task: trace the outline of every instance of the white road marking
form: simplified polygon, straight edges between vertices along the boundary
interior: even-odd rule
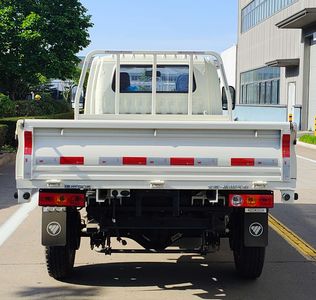
[[[0,246],[10,237],[21,224],[28,216],[37,206],[37,199],[36,195],[34,195],[29,203],[22,204],[20,208],[0,227]]]
[[[301,159],[315,163],[316,163],[316,160],[314,160],[298,155],[297,154],[297,158]]]

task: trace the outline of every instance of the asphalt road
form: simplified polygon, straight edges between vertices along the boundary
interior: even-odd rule
[[[77,253],[74,276],[67,282],[56,281],[47,275],[43,248],[40,244],[40,209],[36,208],[7,240],[0,247],[0,299],[130,299],[134,300],[165,299],[181,300],[196,299],[316,299],[316,263],[307,260],[281,237],[270,228],[269,244],[266,255],[266,262],[262,276],[253,282],[237,278],[234,268],[232,255],[226,242],[222,243],[220,252],[203,257],[196,255],[184,254],[114,254],[109,257],[90,250],[88,240],[84,239],[80,249]],[[271,213],[306,241],[316,248],[316,186],[314,182],[316,177],[316,163],[299,158],[298,165],[298,191],[301,199],[294,205],[277,204]],[[14,187],[14,164],[0,167],[0,227],[20,208],[13,199]],[[297,147],[298,155],[316,160],[316,152]]]
[[[14,170],[15,166],[14,162],[9,162],[8,164],[1,166],[0,167],[0,185],[1,189],[0,198],[0,209],[6,208],[11,206],[16,205],[16,199],[15,201],[13,197],[15,190],[16,192],[15,183],[15,172]]]

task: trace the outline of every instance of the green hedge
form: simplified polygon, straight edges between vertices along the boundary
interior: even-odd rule
[[[0,117],[12,116],[16,115],[15,108],[16,108],[15,104],[9,97],[5,95],[0,93]]]
[[[310,144],[315,144],[316,146],[316,136],[312,135],[304,135],[298,139],[302,142],[304,142]]]
[[[15,101],[16,106],[15,111],[15,116],[33,116],[50,115],[63,113],[72,111],[70,104],[63,100],[42,100],[38,101],[32,100],[25,100],[21,101]]]
[[[7,125],[0,125],[0,147],[1,147],[5,144],[5,140],[8,128]]]
[[[13,146],[17,146],[17,141],[15,140],[15,136],[16,124],[19,119],[73,119],[73,113],[72,111],[70,112],[57,114],[44,116],[32,116],[16,117],[4,118],[0,119],[0,124],[6,125],[7,127],[7,135],[6,133],[4,144]]]
[[[4,95],[0,93],[0,118],[19,116],[37,116],[58,114],[72,111],[71,105],[63,100],[55,100],[48,97],[42,99],[38,101],[32,100],[27,100],[13,101],[9,99],[9,97]]]

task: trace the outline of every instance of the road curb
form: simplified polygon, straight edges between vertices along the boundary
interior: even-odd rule
[[[11,162],[15,161],[16,153],[0,153],[0,166],[2,166],[10,163]]]
[[[297,140],[297,145],[304,147],[309,149],[316,150],[316,145],[314,145],[298,141]]]

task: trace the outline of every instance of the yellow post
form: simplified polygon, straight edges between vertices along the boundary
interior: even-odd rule
[[[289,122],[293,122],[293,115],[291,112],[288,116],[288,120]]]

